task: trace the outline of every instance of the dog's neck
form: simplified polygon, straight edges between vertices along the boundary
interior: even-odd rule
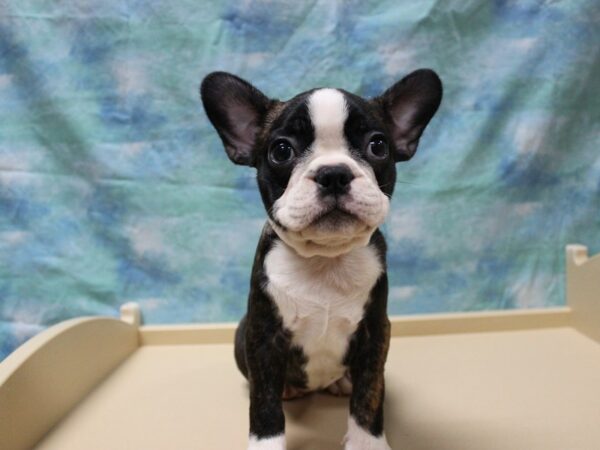
[[[299,256],[307,258],[316,256],[320,256],[330,258],[334,258],[350,252],[356,248],[367,246],[370,241],[372,235],[375,231],[377,227],[367,227],[359,233],[352,236],[339,236],[335,238],[329,238],[325,240],[311,239],[311,237],[303,236],[301,232],[294,232],[280,227],[269,218],[270,226],[281,240],[295,251]]]

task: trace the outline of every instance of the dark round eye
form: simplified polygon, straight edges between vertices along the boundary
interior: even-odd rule
[[[282,139],[274,142],[269,151],[269,157],[272,162],[279,165],[284,164],[290,161],[294,158],[294,150],[290,142]]]
[[[383,159],[387,158],[389,153],[388,148],[387,142],[386,142],[384,137],[380,135],[374,135],[370,140],[368,144],[368,154],[375,159]]]

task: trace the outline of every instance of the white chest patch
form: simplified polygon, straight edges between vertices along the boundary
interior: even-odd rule
[[[343,376],[345,369],[342,363],[347,350],[349,341],[363,315],[364,305],[368,301],[370,292],[382,272],[382,268],[375,249],[370,246],[357,248],[343,255],[333,258],[329,258],[317,256],[309,258],[302,257],[284,243],[278,241],[267,255],[264,262],[265,270],[269,280],[266,289],[276,304],[283,319],[284,327],[292,332],[292,344],[301,348],[308,359],[305,369],[308,379],[307,387],[311,390],[324,388]]]

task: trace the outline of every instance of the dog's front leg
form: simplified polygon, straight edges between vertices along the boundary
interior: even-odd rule
[[[249,450],[285,450],[285,420],[282,405],[282,397],[284,388],[286,367],[289,345],[289,338],[281,327],[279,319],[275,315],[270,304],[260,312],[252,311],[261,315],[255,323],[250,320],[246,334],[246,344],[250,391],[250,431]]]
[[[386,313],[387,293],[387,278],[384,273],[371,293],[372,300],[366,309],[364,317],[356,333],[349,363],[353,389],[350,401],[350,415],[348,421],[348,429],[345,439],[345,450],[390,450],[383,429],[384,367],[390,340],[390,323]]]

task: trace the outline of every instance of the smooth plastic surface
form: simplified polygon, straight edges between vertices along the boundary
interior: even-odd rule
[[[568,307],[543,310],[474,313],[396,318],[392,319],[393,340],[386,368],[386,431],[392,448],[406,450],[600,450],[600,257],[588,258],[585,246],[567,247],[567,285]],[[122,321],[104,318],[78,319],[59,324],[26,343],[0,365],[0,449],[85,450],[237,449],[246,447],[248,423],[248,395],[245,381],[235,367],[231,343],[234,325],[140,326],[139,307],[128,303],[122,308]],[[326,450],[338,448],[346,428],[348,400],[317,394],[286,404],[288,450]]]
[[[107,318],[82,318],[64,322],[49,329],[27,342],[0,364],[0,450],[28,450],[114,368],[138,348],[138,337],[136,328],[119,320]]]
[[[567,262],[566,266],[567,274],[567,295],[568,303],[573,311],[572,318],[573,324],[578,330],[600,343],[600,254],[589,259],[587,247],[579,245],[568,245],[566,251]]]
[[[386,429],[391,448],[408,450],[599,450],[600,440],[600,346],[570,328],[556,328],[545,330],[480,333],[394,338],[387,363]],[[243,449],[247,446],[248,396],[246,384],[234,365],[231,344],[156,346],[141,347],[103,383],[53,432],[38,446],[37,450],[94,450]],[[288,450],[330,450],[338,448],[346,429],[347,400],[317,393],[308,398],[286,403]]]

